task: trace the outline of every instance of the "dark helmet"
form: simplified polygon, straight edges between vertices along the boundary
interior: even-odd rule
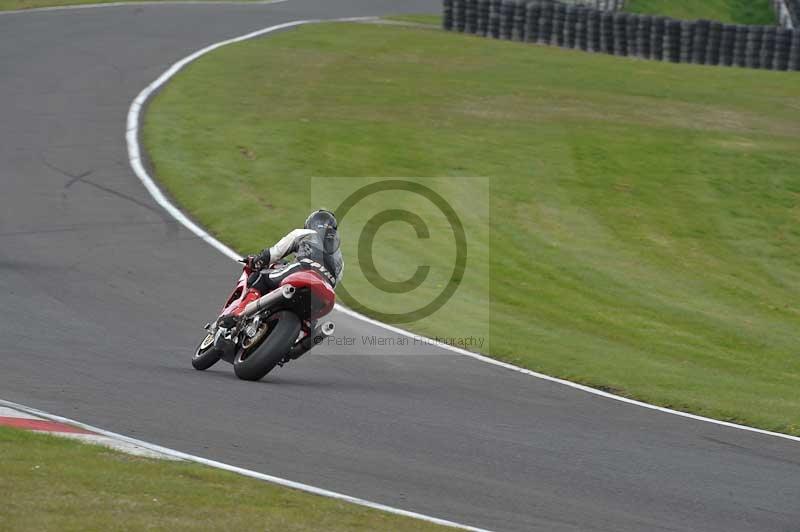
[[[337,221],[334,214],[330,211],[326,210],[318,210],[311,213],[306,220],[304,226],[307,229],[311,229],[317,232],[323,245],[324,252],[330,254],[335,253],[338,249],[340,244]]]

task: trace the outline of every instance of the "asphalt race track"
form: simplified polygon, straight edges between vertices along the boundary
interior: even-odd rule
[[[201,374],[190,367],[190,353],[199,340],[203,323],[214,316],[238,274],[238,266],[180,226],[155,204],[129,167],[124,136],[127,109],[136,94],[175,61],[205,45],[275,24],[298,19],[438,11],[439,0],[292,0],[276,5],[147,5],[0,15],[0,380],[0,397],[186,452],[414,511],[494,530],[589,531],[800,531],[800,443],[697,421],[613,401],[433,348],[373,349],[358,342],[343,355],[341,349],[323,348],[255,384],[238,381],[227,363]],[[387,335],[386,331],[342,315],[335,316],[339,336]]]

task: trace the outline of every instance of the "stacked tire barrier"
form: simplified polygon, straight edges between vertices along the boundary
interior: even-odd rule
[[[446,30],[468,33],[500,39],[528,42],[620,56],[630,56],[667,62],[740,67],[774,70],[800,71],[800,29],[792,30],[780,27],[731,25],[705,20],[681,21],[663,17],[589,8],[578,3],[566,4],[552,0],[444,0],[443,25]],[[800,0],[783,0],[787,2],[800,2]]]
[[[572,0],[573,4],[592,8],[597,10],[616,11],[622,10],[625,5],[625,0]]]

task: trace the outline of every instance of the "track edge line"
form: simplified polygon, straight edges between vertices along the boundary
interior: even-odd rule
[[[141,147],[139,143],[139,127],[141,110],[151,95],[188,64],[208,53],[221,47],[254,38],[287,28],[324,22],[355,22],[375,19],[379,17],[349,17],[327,20],[317,19],[297,20],[264,28],[244,35],[212,44],[193,53],[177,62],[138,94],[131,104],[127,118],[126,138],[130,163],[135,173],[156,202],[177,220],[196,235],[226,256],[234,260],[242,258],[236,252],[214,237],[190,219],[163,194],[153,178],[149,175],[141,162]],[[655,405],[610,393],[588,386],[540,373],[463,349],[445,344],[365,316],[337,303],[336,309],[354,318],[411,338],[420,339],[455,353],[489,364],[582,391],[597,396],[656,411],[729,428],[751,432],[796,442],[800,442],[800,437],[706,417]]]
[[[137,445],[151,451],[187,461],[193,462],[294,489],[320,496],[331,498],[393,514],[417,519],[443,526],[465,530],[472,532],[491,532],[488,530],[470,526],[439,518],[374,502],[318,487],[262,473],[244,468],[205,458],[140,440],[61,416],[56,415],[13,402],[0,399],[0,406],[4,406],[53,421],[68,424],[120,441]]]

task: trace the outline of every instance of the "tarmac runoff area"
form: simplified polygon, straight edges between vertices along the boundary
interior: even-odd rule
[[[51,412],[90,422],[98,427],[196,457],[258,473],[257,478],[280,478],[478,527],[499,530],[638,532],[645,530],[700,530],[712,532],[795,532],[800,521],[800,447],[794,438],[647,405],[450,348],[444,349],[409,338],[408,345],[363,345],[363,338],[409,336],[338,308],[331,317],[338,336],[355,338],[352,346],[324,345],[258,383],[243,383],[222,363],[203,373],[191,369],[190,355],[206,323],[229,293],[241,267],[176,221],[151,196],[129,166],[124,119],[137,95],[176,62],[211,44],[277,25],[318,18],[434,12],[442,8],[435,0],[292,0],[275,5],[150,5],[19,14],[0,18],[0,49],[2,53],[0,147],[3,193],[0,292],[6,313],[0,323],[3,398],[42,420]]]

